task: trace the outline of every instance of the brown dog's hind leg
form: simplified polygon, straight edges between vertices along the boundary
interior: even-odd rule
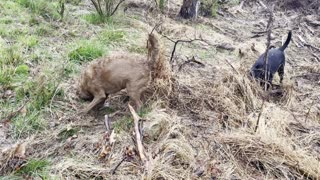
[[[132,101],[134,101],[134,102],[136,106],[136,111],[140,111],[143,104],[140,98],[141,97],[141,93],[145,90],[145,87],[141,87],[131,84],[133,85],[129,84],[127,86],[127,91],[129,96]]]
[[[104,92],[105,91],[100,90],[102,91],[98,91],[100,92],[94,95],[94,99],[92,101],[85,109],[81,111],[81,113],[85,113],[86,114],[93,108],[97,105],[104,101],[107,97]]]

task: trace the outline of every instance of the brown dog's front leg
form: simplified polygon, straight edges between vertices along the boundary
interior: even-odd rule
[[[99,94],[101,95],[96,95],[93,100],[87,107],[87,108],[84,109],[80,112],[86,114],[93,108],[98,104],[105,100],[106,99],[106,95],[103,93]]]

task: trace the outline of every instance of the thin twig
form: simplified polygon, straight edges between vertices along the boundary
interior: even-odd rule
[[[17,110],[9,114],[7,117],[0,121],[0,123],[8,122],[12,120],[11,119],[18,115],[18,114],[26,105],[30,100],[31,99],[27,99],[27,101]]]
[[[271,40],[272,25],[273,21],[273,13],[269,8],[268,10],[269,14],[269,18],[267,28],[267,47],[265,53],[264,59],[265,73],[265,85],[264,87],[266,92],[268,88],[268,83],[270,83],[266,81],[269,80],[270,72],[269,74],[268,63],[268,52],[270,48]]]
[[[195,63],[201,65],[202,67],[206,67],[204,66],[206,65],[201,62],[196,60],[194,56],[189,60],[185,61],[184,63],[180,65],[178,71],[182,71],[180,70],[186,65],[190,63]]]
[[[238,75],[239,73],[233,65],[226,59],[225,60],[228,65],[230,65],[231,69],[232,68]]]
[[[116,171],[119,167],[127,158],[127,156],[123,157],[122,159],[115,167],[111,172],[112,175],[114,175]]]
[[[155,29],[159,27],[162,23],[161,21],[160,23],[156,24],[152,30],[149,34],[152,34]]]
[[[305,123],[306,123],[309,116],[310,112],[312,108],[315,103],[315,100],[313,100],[309,108],[307,113],[306,114],[305,119]]]
[[[169,62],[172,63],[173,63],[173,60],[177,45],[179,44],[177,43],[192,43],[194,41],[203,41],[202,39],[194,38],[196,39],[186,40],[179,40],[181,39],[174,41],[176,40],[173,40],[167,36],[165,35],[161,35],[166,38],[172,42],[174,43],[174,45],[173,49],[171,53],[171,56]]]
[[[110,16],[113,16],[115,12],[116,12],[118,8],[121,4],[122,3],[126,0],[121,0],[117,5],[113,11]]]
[[[264,105],[265,101],[265,100],[264,98],[262,104],[260,108],[260,113],[259,113],[256,125],[254,130],[255,134],[257,130],[259,125],[261,115],[262,115]]]

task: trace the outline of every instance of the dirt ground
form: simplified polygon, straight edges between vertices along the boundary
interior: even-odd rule
[[[320,18],[318,11],[306,11],[288,6],[278,5],[274,12],[274,19],[271,44],[278,48],[285,40],[290,29],[293,32],[292,40],[285,51],[286,59],[284,82],[280,86],[278,75],[274,78],[275,89],[266,93],[254,82],[247,77],[248,71],[259,55],[265,51],[267,38],[266,29],[268,16],[262,4],[256,1],[221,6],[216,17],[210,18],[200,17],[196,20],[184,20],[177,17],[182,1],[170,1],[163,14],[153,8],[154,3],[140,0],[126,1],[126,12],[122,6],[117,15],[117,21],[122,22],[120,26],[113,25],[114,30],[120,30],[126,33],[126,42],[110,46],[112,50],[128,51],[131,47],[145,48],[147,35],[157,23],[162,22],[157,31],[165,49],[165,55],[169,61],[175,40],[203,39],[189,43],[178,43],[173,60],[173,77],[172,91],[163,93],[155,87],[150,87],[144,95],[145,111],[140,114],[145,121],[143,125],[143,143],[150,164],[146,167],[140,160],[135,147],[133,120],[127,106],[125,91],[112,95],[109,99],[110,107],[102,110],[96,110],[87,115],[80,116],[76,113],[88,103],[79,100],[75,93],[76,83],[80,71],[86,63],[77,66],[70,77],[63,78],[59,86],[65,93],[60,97],[53,97],[50,106],[45,110],[43,118],[49,123],[46,128],[36,133],[17,138],[13,137],[10,128],[5,124],[0,124],[1,179],[23,178],[30,177],[36,179],[224,179],[320,179]],[[109,25],[94,25],[81,20],[81,15],[95,11],[88,0],[77,5],[67,4],[69,19],[65,22],[47,22],[55,25],[58,36],[47,36],[41,42],[46,49],[64,62],[66,49],[75,39],[72,34],[87,39],[94,37]],[[17,170],[32,159],[46,159],[49,163],[44,172],[26,175],[16,174]],[[116,112],[111,118],[111,126],[115,131],[112,145],[105,145],[105,115]],[[24,146],[24,157],[19,159],[13,157],[17,150],[17,145]],[[190,63],[180,66],[192,57],[203,64]],[[40,65],[33,69],[56,65]],[[272,2],[264,3],[269,6]]]

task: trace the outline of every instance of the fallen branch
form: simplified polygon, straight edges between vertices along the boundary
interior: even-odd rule
[[[204,66],[206,65],[201,62],[196,60],[194,56],[189,60],[185,61],[184,63],[180,65],[178,71],[181,71],[184,66],[190,63],[195,63],[203,67],[206,67]]]
[[[222,49],[230,51],[234,51],[236,49],[234,47],[229,44],[223,43],[225,44],[219,44],[213,46],[217,47],[215,48]]]
[[[256,34],[264,34],[268,32],[269,31],[251,31],[251,33]]]
[[[309,47],[318,51],[319,52],[320,52],[320,48],[314,46],[310,44],[305,43],[302,45]]]
[[[303,46],[309,47],[316,50],[320,52],[320,48],[319,48],[307,43],[299,34],[298,37],[300,41],[301,41]]]
[[[140,158],[145,165],[147,166],[148,160],[145,154],[144,149],[142,142],[142,137],[140,133],[141,132],[139,128],[139,122],[140,118],[133,108],[130,104],[128,104],[129,108],[130,111],[133,117],[134,121],[134,126],[136,138],[137,147],[139,154]]]

